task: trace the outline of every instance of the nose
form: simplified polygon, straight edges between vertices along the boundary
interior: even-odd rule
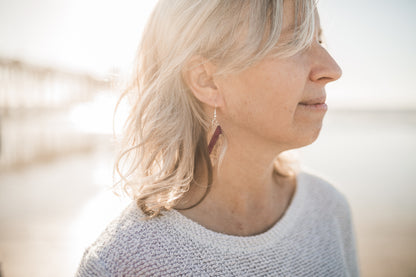
[[[340,67],[337,63],[324,47],[318,44],[314,48],[313,46],[311,50],[312,60],[312,68],[310,73],[310,77],[311,81],[324,85],[331,82],[338,80],[342,75],[342,71]]]

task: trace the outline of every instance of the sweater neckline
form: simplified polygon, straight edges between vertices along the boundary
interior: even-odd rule
[[[165,213],[165,217],[177,232],[190,238],[196,243],[201,243],[208,247],[226,248],[230,251],[241,251],[241,249],[252,250],[261,248],[270,247],[271,242],[277,242],[287,235],[294,225],[301,212],[304,196],[305,198],[305,174],[302,172],[298,172],[296,176],[296,188],[290,204],[281,218],[273,226],[263,233],[249,236],[243,236],[231,235],[214,231],[203,226],[173,209]]]

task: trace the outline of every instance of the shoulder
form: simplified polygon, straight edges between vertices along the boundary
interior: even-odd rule
[[[114,247],[121,244],[126,243],[131,239],[130,237],[134,235],[135,237],[142,238],[136,234],[142,234],[144,229],[149,227],[145,220],[144,216],[140,212],[134,202],[128,205],[122,213],[110,223],[90,247],[98,250],[105,249],[115,249]]]
[[[324,209],[339,213],[349,213],[350,207],[348,200],[345,194],[338,189],[328,178],[321,174],[314,172],[311,170],[303,170],[298,173],[298,183],[304,187],[305,192],[305,197],[308,201],[312,201],[316,205],[320,206]]]
[[[96,240],[96,241],[87,248],[80,263],[77,276],[104,276],[111,275],[121,270],[123,267],[128,266],[129,262],[134,262],[134,267],[139,268],[149,262],[147,258],[152,251],[152,245],[158,242],[163,232],[163,220],[157,219],[147,220],[133,201],[120,215],[109,224]]]
[[[355,232],[354,228],[352,210],[346,196],[325,177],[309,170],[300,172],[298,178],[304,189],[302,191],[304,206],[307,215],[306,219],[303,217],[303,223],[307,220],[311,220],[312,224],[319,224],[323,228],[321,233],[330,238],[328,229],[337,230],[332,238],[338,238],[337,242],[342,245],[345,261],[351,276],[358,276],[359,274],[356,250]]]
[[[309,171],[301,171],[298,175],[298,183],[302,186],[301,193],[302,204],[304,208],[305,214],[308,218],[317,223],[326,224],[337,228],[342,233],[344,238],[351,237],[353,232],[353,217],[351,207],[345,194],[343,193],[336,187],[323,175],[307,170]]]

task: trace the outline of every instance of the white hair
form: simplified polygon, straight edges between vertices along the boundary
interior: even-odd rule
[[[208,188],[212,181],[212,165],[207,149],[207,132],[211,122],[203,110],[201,102],[197,99],[186,85],[182,77],[183,71],[188,60],[195,55],[200,55],[217,65],[220,74],[242,70],[259,61],[267,55],[288,57],[307,47],[313,39],[315,25],[314,13],[316,6],[315,0],[284,0],[295,2],[295,25],[290,39],[281,41],[283,14],[283,0],[160,0],[153,11],[144,30],[137,54],[136,67],[130,84],[124,91],[121,98],[127,95],[131,97],[131,109],[125,126],[121,152],[115,164],[115,169],[122,179],[114,185],[121,188],[136,200],[138,205],[149,218],[159,215],[162,210],[171,209],[188,191],[193,180],[196,166],[201,163],[208,169]],[[290,176],[291,169],[280,155],[276,159],[276,172],[282,176]],[[221,151],[223,156],[226,150],[226,142]]]

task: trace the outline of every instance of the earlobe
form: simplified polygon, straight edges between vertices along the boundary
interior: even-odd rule
[[[201,56],[193,56],[187,63],[183,72],[183,76],[186,84],[195,96],[198,99],[202,102],[211,106],[218,105],[219,90],[214,78],[214,76],[216,69],[214,64]]]

